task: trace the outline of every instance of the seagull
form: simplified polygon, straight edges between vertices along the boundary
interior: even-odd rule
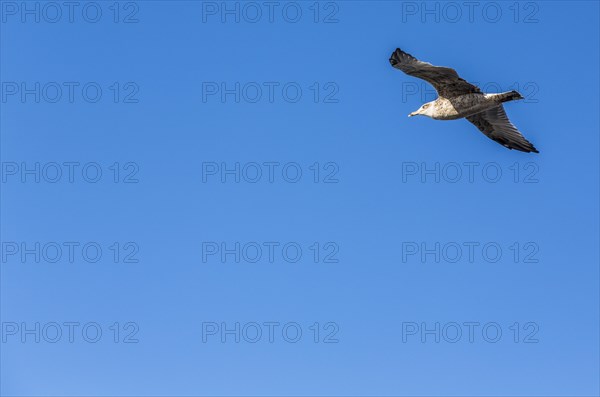
[[[433,85],[438,94],[438,98],[433,101],[423,104],[417,111],[410,113],[409,117],[420,115],[426,116],[436,120],[450,120],[465,118],[473,124],[488,137],[509,149],[514,149],[519,151],[539,153],[537,149],[526,139],[509,120],[506,114],[502,103],[524,98],[516,91],[493,94],[482,93],[478,87],[460,78],[455,70],[451,68],[436,66],[419,60],[398,48],[394,52],[389,61],[393,67],[402,71],[407,74],[424,80]]]

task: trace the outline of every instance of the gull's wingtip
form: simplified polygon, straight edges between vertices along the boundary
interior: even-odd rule
[[[391,55],[389,61],[392,66],[394,66],[400,62],[400,57],[403,53],[403,52],[400,48],[396,48],[396,49]]]

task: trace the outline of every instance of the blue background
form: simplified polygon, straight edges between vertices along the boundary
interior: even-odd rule
[[[599,189],[599,8],[597,2],[553,2],[521,3],[494,3],[503,13],[496,23],[482,16],[483,3],[469,21],[466,7],[458,21],[444,3],[427,3],[438,15],[411,15],[406,7],[422,7],[421,3],[343,1],[334,5],[320,4],[319,24],[313,21],[312,2],[299,3],[303,13],[299,23],[286,22],[279,7],[271,24],[265,15],[257,23],[203,14],[202,2],[137,2],[137,23],[123,23],[126,3],[120,3],[119,23],[113,23],[112,2],[101,3],[103,14],[99,23],[88,23],[76,12],[75,21],[51,23],[6,14],[1,27],[1,81],[6,82],[97,82],[104,90],[98,103],[62,99],[55,103],[11,96],[1,103],[1,162],[96,162],[104,168],[101,182],[23,182],[11,175],[2,185],[1,238],[3,242],[98,242],[104,249],[102,260],[51,263],[12,256],[1,263],[1,319],[3,323],[98,322],[105,332],[99,342],[39,342],[8,335],[1,345],[1,394],[6,395],[540,395],[599,395]],[[451,66],[471,82],[492,82],[508,92],[516,82],[529,100],[505,104],[511,120],[542,153],[538,155],[509,151],[485,137],[465,120],[447,122],[405,117],[425,101],[420,95],[403,95],[406,86],[422,83],[390,67],[388,58],[396,46],[432,64]],[[305,250],[300,262],[253,263],[202,259],[202,242],[297,242]],[[265,322],[300,323],[304,337],[296,344],[277,337],[273,343],[221,342],[216,336],[202,342],[202,322]],[[233,183],[212,176],[203,184],[202,163],[268,162],[299,163],[304,175],[297,184],[283,180]],[[503,257],[496,263],[480,259],[452,263],[413,256],[403,262],[403,243],[495,242],[503,248]],[[498,343],[485,342],[479,333],[471,344],[465,335],[456,343],[402,336],[402,323],[470,322],[499,323],[504,333]],[[203,101],[203,83],[299,83],[304,94],[297,103],[287,102],[277,90],[273,103],[212,96]],[[464,162],[492,163],[504,172],[497,184],[486,181],[478,171],[472,184],[463,175],[457,183],[403,174],[403,162],[431,167]],[[116,242],[138,244],[137,263],[113,263],[107,247]],[[314,242],[338,244],[337,263],[313,263],[308,248]],[[113,343],[109,325],[136,322],[138,343]],[[137,163],[136,183],[112,183],[109,165]],[[310,324],[337,323],[336,343],[313,343]],[[336,183],[313,183],[310,164],[337,164]],[[109,85],[135,83],[137,103],[114,103]],[[537,263],[514,262],[509,245],[535,243]],[[514,342],[510,325],[537,324],[536,343]],[[327,82],[338,88],[334,103],[323,102]],[[321,86],[318,104],[308,87],[317,82]],[[525,166],[536,171],[531,183],[525,183]],[[511,167],[523,170],[515,184]],[[338,22],[322,23],[331,11]]]

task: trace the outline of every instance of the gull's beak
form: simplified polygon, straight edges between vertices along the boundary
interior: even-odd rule
[[[418,113],[417,112],[413,112],[409,114],[408,117],[416,116]]]

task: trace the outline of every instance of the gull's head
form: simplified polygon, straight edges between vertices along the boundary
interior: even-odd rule
[[[416,116],[417,115],[421,115],[425,116],[432,117],[433,113],[433,102],[428,102],[420,107],[418,110],[409,114],[408,117]]]

